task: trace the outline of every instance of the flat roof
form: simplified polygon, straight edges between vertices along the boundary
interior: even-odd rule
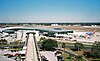
[[[41,30],[46,31],[57,32],[63,32],[70,31],[74,31],[72,30],[67,30],[63,29],[59,30],[55,30],[54,28],[43,28],[38,30]]]
[[[3,32],[9,33],[16,32],[14,30],[4,30]]]
[[[39,30],[44,31],[57,32],[64,32],[69,31],[74,31],[72,30],[59,29],[61,30],[58,29],[58,30],[54,28],[47,28],[35,27],[6,27],[8,28],[4,28],[0,31],[9,30],[14,30],[18,29],[19,30]]]

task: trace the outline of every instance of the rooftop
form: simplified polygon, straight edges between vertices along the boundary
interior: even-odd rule
[[[9,30],[39,30],[46,31],[57,32],[61,32],[70,31],[74,31],[72,30],[67,30],[59,28],[60,29],[56,28],[46,28],[34,27],[6,27],[8,28],[4,28],[0,31]]]

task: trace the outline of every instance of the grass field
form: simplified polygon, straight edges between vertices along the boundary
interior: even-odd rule
[[[63,61],[72,61],[72,59],[67,59],[67,58]]]

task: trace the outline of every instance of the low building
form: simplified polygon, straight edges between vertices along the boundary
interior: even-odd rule
[[[35,31],[36,33],[36,37],[40,35],[40,34],[51,37],[61,37],[59,36],[63,37],[67,35],[69,33],[73,33],[73,30],[67,30],[60,28],[42,28],[28,27],[10,27],[2,29],[2,31],[8,30],[12,30],[19,31],[20,30],[21,31],[22,29],[22,32],[19,32],[20,35],[21,33],[23,37],[23,33],[24,35],[27,31],[32,30],[30,31]],[[24,31],[25,31],[25,32],[24,33]],[[18,37],[19,37],[19,36],[18,35]]]
[[[45,29],[38,29],[40,32],[41,33],[46,36],[55,37],[61,37],[59,36],[63,37],[68,35],[68,33],[73,33],[73,30],[66,30],[59,28],[47,28]]]

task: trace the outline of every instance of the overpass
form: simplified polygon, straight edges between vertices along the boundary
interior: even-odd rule
[[[27,35],[27,44],[26,42],[27,48],[25,61],[41,61],[40,55],[38,50],[37,43],[35,37],[35,33],[33,32],[28,32]]]

